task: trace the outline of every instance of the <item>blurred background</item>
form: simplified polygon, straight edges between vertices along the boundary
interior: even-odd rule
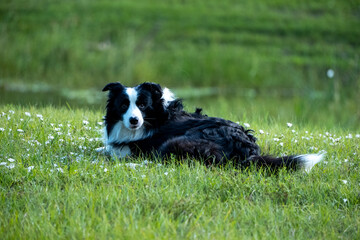
[[[108,1],[82,0],[1,0],[0,5],[0,105],[13,104],[43,106],[47,105],[104,109],[106,96],[101,90],[107,83],[118,81],[130,87],[145,81],[155,82],[173,89],[178,96],[184,98],[189,111],[195,106],[202,106],[207,113],[238,120],[286,121],[330,127],[334,126],[359,130],[360,113],[360,0],[305,0],[299,1],[277,0],[190,0],[130,0]]]

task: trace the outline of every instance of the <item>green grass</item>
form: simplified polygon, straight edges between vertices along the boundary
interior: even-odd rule
[[[347,94],[343,96],[356,96],[359,91],[360,73],[359,62],[360,50],[359,5],[359,0],[339,1],[303,1],[291,2],[283,0],[238,1],[228,0],[219,2],[215,0],[181,1],[142,0],[136,1],[98,1],[88,0],[74,1],[16,0],[0,2],[0,85],[7,87],[8,82],[31,83],[49,83],[57,88],[102,88],[107,82],[118,81],[130,85],[146,81],[152,81],[173,87],[211,86],[236,87],[244,87],[268,90],[270,88],[292,89],[295,94],[298,90],[308,92],[316,90],[332,96],[333,91]],[[326,78],[326,71],[331,68],[335,70],[336,88],[333,81]]]
[[[327,129],[322,126],[304,123],[300,126],[295,123],[290,129],[284,121],[272,121],[251,116],[225,115],[216,109],[209,112],[241,123],[248,122],[254,130],[264,152],[276,155],[308,153],[324,150],[328,152],[326,159],[307,174],[300,172],[290,173],[284,170],[274,176],[263,170],[236,170],[229,166],[221,168],[207,168],[198,163],[159,165],[156,159],[132,159],[132,163],[141,164],[134,168],[119,160],[110,161],[94,152],[95,148],[101,146],[101,120],[103,112],[95,110],[56,108],[52,107],[38,108],[7,105],[0,108],[0,140],[1,144],[0,165],[0,236],[4,239],[107,239],[111,238],[124,239],[293,239],[359,239],[360,209],[360,177],[358,173],[360,169],[359,129],[350,132],[340,128]],[[222,103],[222,110],[233,107]],[[154,162],[143,165],[145,160]]]

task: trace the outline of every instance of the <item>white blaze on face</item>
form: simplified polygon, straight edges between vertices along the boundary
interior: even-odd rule
[[[126,92],[129,98],[130,103],[129,107],[127,111],[124,115],[124,123],[125,127],[132,130],[136,130],[140,128],[143,124],[144,120],[143,119],[142,114],[139,108],[137,107],[136,102],[138,94],[135,88],[126,88]],[[138,121],[136,128],[131,128],[132,124],[130,122],[130,118],[136,118]]]

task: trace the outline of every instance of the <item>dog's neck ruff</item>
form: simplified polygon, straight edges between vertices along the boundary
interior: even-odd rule
[[[164,88],[163,91],[162,100],[163,98],[163,103],[164,107],[167,107],[170,103],[170,102],[175,100],[175,96],[174,93],[167,88]]]
[[[145,127],[143,126],[136,130],[130,130],[124,126],[123,122],[122,121],[118,121],[114,126],[109,134],[107,133],[106,128],[104,129],[105,135],[105,144],[108,145],[125,145],[131,142],[141,140],[151,136],[153,133],[153,131],[145,129]]]

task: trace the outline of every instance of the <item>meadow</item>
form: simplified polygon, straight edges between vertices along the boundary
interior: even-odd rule
[[[0,4],[0,86],[9,89],[17,88],[9,83],[18,83],[17,87],[22,88],[27,84],[37,84],[34,88],[38,90],[53,87],[58,90],[64,88],[93,89],[101,89],[105,83],[116,80],[131,85],[145,81],[152,81],[173,87],[225,87],[252,88],[265,94],[274,90],[297,96],[319,94],[332,97],[335,93],[358,98],[360,69],[359,59],[360,53],[359,0],[338,1],[318,0],[291,1],[279,0],[265,1],[203,0],[185,1],[139,0],[135,2],[127,0],[115,1],[73,0],[55,1],[42,0],[14,1],[4,0]],[[333,69],[335,73],[334,79],[326,78],[327,69]]]
[[[225,0],[162,1],[158,0],[117,1],[71,0],[3,0],[0,4],[0,239],[360,239],[360,110],[359,106],[360,80],[360,4],[358,0],[339,1]],[[327,152],[325,159],[308,173],[283,170],[275,174],[265,169],[234,169],[232,165],[207,168],[192,158],[181,164],[174,162],[164,165],[161,160],[152,158],[110,159],[93,150],[102,146],[103,117],[106,95],[100,91],[106,83],[116,81],[132,86],[145,81],[152,81],[171,88],[180,97],[185,99],[185,107],[189,111],[202,106],[205,114],[226,118],[253,129],[264,154],[276,155]]]
[[[360,223],[360,177],[358,173],[360,169],[360,133],[336,129],[329,131],[325,128],[306,124],[300,127],[293,123],[264,121],[247,118],[243,119],[228,117],[254,129],[264,152],[272,155],[314,153],[324,150],[328,153],[325,160],[314,167],[310,173],[281,171],[277,174],[273,174],[264,169],[259,170],[253,169],[236,170],[231,166],[208,168],[191,159],[185,164],[172,163],[164,165],[157,159],[136,158],[126,162],[115,159],[109,159],[95,152],[95,148],[102,146],[101,132],[102,126],[101,111],[81,109],[21,107],[8,105],[1,108],[0,129],[1,152],[0,157],[0,234],[3,239],[67,239],[71,238],[96,239],[236,239],[358,239],[360,235],[358,227]]]

